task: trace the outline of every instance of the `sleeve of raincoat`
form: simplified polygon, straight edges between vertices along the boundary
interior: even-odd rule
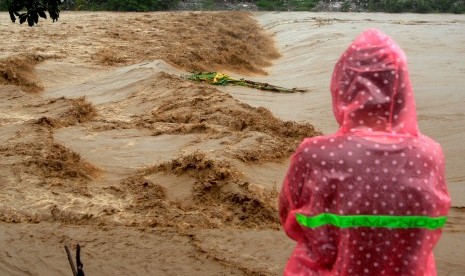
[[[300,194],[301,193],[294,188],[301,186],[305,180],[302,176],[302,169],[297,162],[300,154],[297,152],[291,157],[291,162],[284,180],[280,194],[279,199],[279,209],[280,221],[287,235],[292,239],[298,241],[303,234],[300,227],[295,218],[295,212]]]
[[[319,267],[323,268],[329,266],[334,263],[337,250],[335,235],[334,231],[329,226],[324,226],[314,229],[306,228],[298,223],[296,219],[296,214],[300,213],[305,215],[316,214],[322,211],[317,208],[313,205],[319,204],[320,208],[326,204],[321,201],[321,197],[315,197],[311,191],[319,184],[314,178],[313,169],[304,152],[309,143],[303,143],[292,157],[291,162],[284,181],[279,198],[279,210],[281,223],[287,235],[292,239],[296,241],[298,250],[294,252],[294,258],[305,259],[305,263],[311,267]],[[287,269],[290,270],[289,263]],[[318,189],[323,189],[323,186]]]
[[[442,204],[436,204],[437,208],[436,208],[439,215],[447,215],[450,208],[451,202],[445,178],[445,158],[442,147],[438,143],[434,143],[436,146],[432,153],[436,155],[437,168],[438,172],[436,173],[438,181],[436,183],[435,191]]]

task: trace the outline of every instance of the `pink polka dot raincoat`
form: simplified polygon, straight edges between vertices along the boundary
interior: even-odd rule
[[[440,144],[421,134],[418,129],[413,92],[409,78],[405,54],[391,38],[377,30],[371,29],[361,34],[350,46],[336,64],[331,83],[334,115],[341,128],[334,134],[304,139],[293,156],[280,195],[280,219],[285,231],[297,244],[285,268],[284,275],[419,275],[437,275],[432,251],[440,236],[450,204],[444,176],[444,158]]]

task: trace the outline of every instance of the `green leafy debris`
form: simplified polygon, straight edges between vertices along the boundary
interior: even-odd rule
[[[197,82],[201,82],[210,84],[215,85],[233,85],[244,86],[261,90],[276,92],[285,93],[306,92],[307,90],[295,88],[290,89],[277,86],[266,83],[259,82],[243,79],[235,79],[225,74],[216,72],[201,72],[197,73],[194,73],[185,77],[189,80]]]

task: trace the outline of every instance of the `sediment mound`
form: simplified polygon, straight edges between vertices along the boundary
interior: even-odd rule
[[[277,208],[277,196],[278,192],[276,189],[266,190],[259,186],[243,181],[241,173],[227,161],[209,157],[205,152],[198,151],[181,155],[170,161],[144,170],[137,176],[124,179],[120,184],[121,189],[129,188],[133,194],[134,200],[131,208],[139,214],[144,213],[152,218],[148,220],[140,220],[137,225],[143,225],[174,226],[184,228],[222,228],[226,227],[241,228],[266,228],[279,229],[279,222]],[[195,179],[192,189],[192,198],[184,201],[174,200],[167,200],[164,189],[158,184],[151,182],[148,178],[161,172],[166,174],[185,175]]]

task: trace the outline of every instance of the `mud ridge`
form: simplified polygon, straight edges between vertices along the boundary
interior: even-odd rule
[[[164,73],[160,73],[154,81],[156,85],[166,87],[173,92],[157,99],[157,104],[151,111],[141,115],[133,116],[133,120],[138,127],[152,129],[156,135],[169,133],[173,134],[200,133],[209,134],[208,138],[217,139],[225,136],[236,137],[222,143],[226,145],[237,145],[228,152],[232,157],[242,161],[256,163],[277,160],[290,155],[303,138],[322,134],[309,123],[300,123],[288,121],[283,121],[277,118],[268,110],[262,107],[257,108],[240,102],[228,94],[206,85],[194,84],[175,76]]]
[[[58,128],[71,126],[80,123],[85,123],[93,120],[97,115],[97,110],[91,103],[87,101],[85,97],[81,97],[76,99],[67,99],[62,97],[60,98],[51,100],[46,104],[50,105],[58,103],[65,105],[69,105],[69,108],[60,114],[45,116],[40,117],[37,121],[37,125],[38,124],[49,126],[54,128]]]
[[[277,197],[278,193],[277,189],[267,190],[252,184],[243,181],[241,173],[232,165],[228,161],[213,159],[207,156],[204,152],[197,151],[192,153],[186,154],[174,159],[173,160],[145,170],[144,174],[148,175],[160,172],[170,173],[180,175],[186,174],[196,180],[192,189],[193,198],[191,203],[183,203],[183,207],[192,211],[194,210],[206,215],[205,217],[213,221],[202,226],[208,225],[218,227],[222,227],[226,226],[238,228],[270,228],[275,229],[279,228],[279,220],[277,214]],[[197,223],[193,222],[195,225],[188,225],[191,227],[198,227]]]
[[[43,87],[37,77],[35,71],[35,65],[45,60],[51,58],[48,56],[31,53],[25,54],[19,54],[11,56],[4,58],[0,58],[0,85],[15,85],[21,87],[24,91],[29,92],[38,92],[43,91]]]
[[[8,30],[8,41],[14,41],[22,47],[9,47],[8,42],[0,42],[0,46],[7,55],[37,52],[53,55],[60,60],[75,63],[86,63],[106,67],[120,66],[153,60],[162,59],[171,64],[187,71],[216,71],[223,70],[249,74],[266,74],[266,67],[270,66],[280,55],[272,39],[259,25],[249,12],[159,12],[138,14],[102,12],[97,16],[93,13],[82,12],[78,14],[70,14],[60,26],[52,25],[34,32],[24,28]],[[75,37],[74,33],[79,33],[79,40]]]

